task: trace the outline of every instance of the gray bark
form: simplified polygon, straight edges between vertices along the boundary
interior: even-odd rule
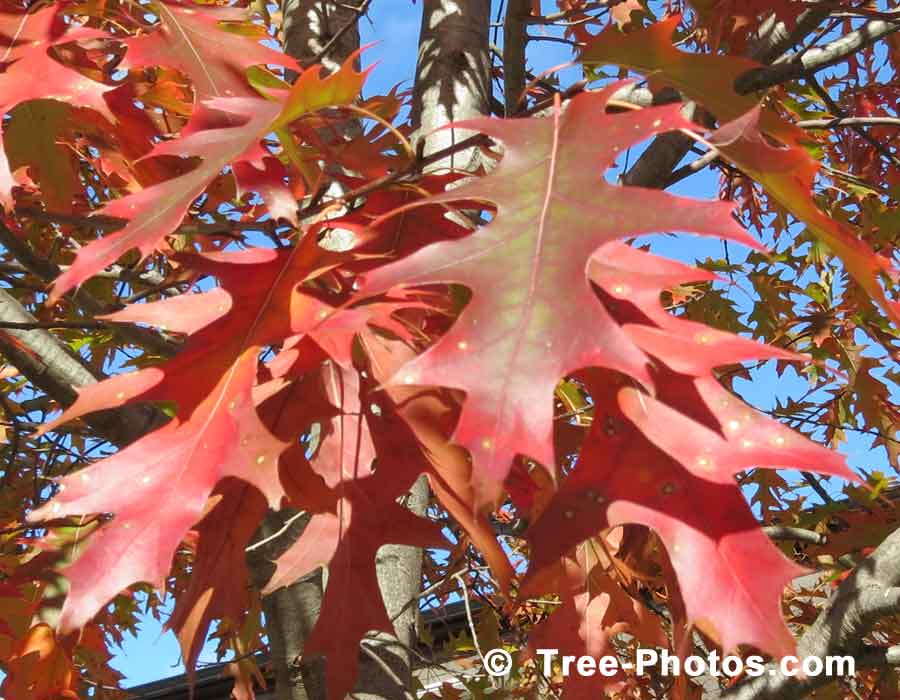
[[[390,636],[381,634],[373,636],[365,642],[376,658],[362,658],[356,696],[363,700],[377,700],[381,698],[407,698],[412,684],[412,660],[407,649],[414,648],[418,637],[419,610],[417,605],[408,604],[418,596],[421,589],[423,551],[415,547],[389,544],[381,547],[376,556],[376,572],[385,607],[394,625],[394,636],[401,644],[394,643]],[[430,496],[427,479],[423,475],[414,484],[406,500],[406,505],[415,513],[420,516],[425,514]],[[403,687],[398,686],[398,680],[403,682]]]
[[[880,619],[900,612],[900,528],[888,536],[876,550],[859,565],[852,575],[843,581],[816,620],[799,639],[797,654],[799,658],[814,656],[823,657],[830,655],[853,655],[860,661],[859,665],[884,665],[897,661],[898,649],[867,648],[863,643],[863,639]],[[802,679],[786,677],[777,673],[770,676],[768,667],[763,675],[740,682],[723,694],[723,700],[797,700],[818,687],[835,680],[824,675]]]
[[[379,550],[375,564],[379,585],[388,614],[394,622],[396,639],[382,634],[366,640],[355,697],[392,700],[407,697],[411,685],[411,662],[406,649],[415,645],[418,608],[407,604],[416,597],[421,586],[422,551],[413,547],[386,545]],[[322,571],[317,571],[292,585],[274,592],[264,600],[267,628],[276,675],[276,692],[279,700],[322,700],[325,696],[324,665],[321,659],[302,659],[303,645],[318,617],[323,591]],[[319,57],[327,70],[334,71],[359,47],[359,32],[355,24],[358,14],[352,7],[328,0],[283,0],[285,50],[305,65]],[[406,502],[415,513],[424,514],[429,498],[427,482],[421,478],[414,486]],[[284,522],[289,513],[272,514],[260,534],[278,531],[277,523]],[[258,584],[267,580],[266,564],[251,556]],[[301,534],[303,528],[302,523],[287,536],[279,539],[278,546],[283,550]],[[338,247],[329,239],[321,243],[327,247]],[[269,560],[278,553],[270,550],[266,555]]]
[[[322,659],[303,657],[304,641],[310,634],[318,618],[324,589],[321,568],[287,587],[279,589],[264,597],[263,604],[271,660],[275,676],[275,692],[278,700],[324,700],[326,696],[324,663]],[[358,14],[348,4],[329,0],[282,0],[284,51],[307,67],[318,60],[328,72],[337,71],[348,57],[359,48]],[[299,538],[309,519],[302,518],[284,534],[265,547],[248,555],[252,582],[261,589],[273,573],[271,562]],[[273,535],[294,512],[289,510],[270,513],[260,528],[256,539],[260,540]]]
[[[57,278],[61,272],[61,268],[51,261],[36,254],[26,242],[19,238],[0,220],[0,242],[16,259],[28,271],[48,283]],[[179,345],[163,337],[154,330],[134,325],[117,324],[111,327],[114,333],[125,341],[164,357],[174,355]],[[113,310],[85,290],[81,289],[65,295],[93,315],[107,313]],[[161,276],[154,273],[151,279],[141,280],[154,284],[162,284],[163,280]],[[122,275],[126,271],[118,266],[112,266],[119,269]]]
[[[761,63],[767,64],[777,62],[779,58],[795,44],[807,36],[828,16],[830,9],[826,3],[822,3],[826,7],[812,7],[801,14],[793,28],[789,28],[784,22],[778,21],[774,14],[767,19],[760,27],[757,37],[751,48],[751,55]]]
[[[472,0],[459,4],[453,0],[424,0],[412,110],[414,144],[426,156],[471,135],[458,130],[431,131],[450,122],[482,116],[490,112],[490,66],[488,32],[490,21],[490,0]],[[406,649],[415,646],[419,619],[418,606],[409,604],[420,592],[423,552],[419,548],[397,545],[384,545],[376,556],[376,571],[387,611],[394,624],[396,637],[402,644],[398,647],[381,635],[382,647],[373,649],[395,678],[404,680],[408,689],[411,683],[412,661]],[[428,482],[424,475],[416,481],[406,499],[406,505],[417,515],[425,515],[430,497]],[[429,170],[452,168],[470,172],[478,166],[477,150],[461,152],[430,166]],[[361,666],[361,697],[372,698],[372,683],[388,673],[379,663]]]
[[[452,121],[483,116],[489,112],[490,86],[489,75],[490,67],[488,35],[490,0],[467,0],[463,3],[452,0],[424,0],[412,109],[414,144],[426,156],[467,136],[459,130],[445,130],[432,134],[428,133]],[[387,612],[393,622],[399,646],[383,635],[376,636],[374,645],[366,641],[382,663],[362,663],[358,695],[368,700],[383,696],[408,698],[412,680],[412,660],[407,650],[415,646],[419,617],[418,606],[409,604],[420,593],[423,551],[414,547],[389,544],[381,547],[376,557],[376,572]],[[424,475],[416,481],[406,499],[406,506],[417,515],[424,516],[431,496],[427,480]],[[455,168],[472,171],[477,161],[476,151],[470,150],[455,154],[444,161],[433,164],[430,169]],[[402,680],[406,687],[398,688],[395,680]]]
[[[275,679],[275,691],[279,700],[321,700],[326,697],[323,662],[319,659],[307,659],[302,656],[304,641],[311,632],[318,618],[323,594],[323,579],[321,569],[317,569],[288,587],[279,589],[264,597],[262,601]],[[249,552],[247,557],[252,585],[261,589],[275,572],[273,562],[299,538],[309,521],[308,516],[300,517],[280,536],[275,536],[297,512],[291,508],[270,513],[260,526],[255,541],[270,540],[265,544]]]
[[[490,100],[490,59],[489,46],[490,0],[424,0],[412,110],[413,125],[416,130],[414,141],[423,141],[424,155],[450,146],[472,135],[471,131],[456,129],[435,130],[453,121],[469,119],[489,114]],[[475,148],[456,153],[435,165],[432,169],[452,169],[470,172],[477,168],[479,160]]]
[[[329,72],[336,71],[353,52],[359,49],[358,14],[352,7],[354,3],[344,3],[331,0],[282,0],[284,46],[285,52],[305,65],[315,61],[321,62]],[[340,32],[340,35],[334,43],[330,43]],[[322,55],[327,45],[329,51]]]
[[[694,142],[692,138],[680,132],[672,131],[658,136],[622,178],[623,184],[631,186],[654,187],[663,187],[666,182],[660,177],[662,173],[667,180],[669,175],[690,150]],[[695,102],[688,102],[683,106],[682,113],[687,119],[692,119],[697,111]]]
[[[303,647],[319,616],[324,587],[321,568],[287,587],[279,589],[264,597],[263,604],[271,659],[275,675],[275,692],[278,700],[324,700],[326,695],[324,662],[319,658],[303,658]],[[284,51],[306,67],[319,61],[328,72],[335,72],[359,46],[358,14],[349,4],[328,0],[281,0]],[[299,538],[309,519],[302,518],[284,534],[265,547],[248,555],[252,583],[261,588],[274,572],[271,562]],[[268,514],[258,533],[259,540],[272,536],[294,512],[284,510]]]
[[[518,110],[526,83],[527,18],[530,16],[531,6],[530,0],[508,0],[504,30],[503,63],[505,105],[506,117],[513,117]]]
[[[889,20],[872,20],[859,29],[849,33],[822,47],[800,51],[785,58],[768,67],[750,71],[735,80],[735,89],[738,94],[746,94],[796,79],[840,63],[856,52],[899,30],[900,23]]]
[[[644,152],[628,172],[622,177],[623,184],[655,188],[665,188],[668,184],[671,173],[688,153],[695,142],[691,137],[679,132],[671,132],[658,136]],[[777,62],[782,53],[815,29],[828,12],[819,8],[812,8],[801,15],[793,31],[789,31],[783,22],[776,21],[774,15],[761,26],[758,37],[750,48],[749,56],[763,63]],[[684,114],[692,119],[695,108],[691,102],[685,106],[690,112]],[[661,94],[662,99],[654,103],[661,103],[670,101]]]
[[[811,130],[822,129],[830,129],[845,126],[887,126],[900,127],[900,119],[888,117],[847,117],[845,118],[829,118],[802,120],[795,123],[798,127]]]
[[[490,0],[424,0],[412,109],[414,144],[426,156],[471,135],[458,130],[432,131],[453,121],[478,117],[489,113],[490,87],[490,65],[488,32],[490,24]],[[376,556],[376,571],[387,611],[394,623],[396,637],[402,645],[391,645],[390,640],[380,637],[383,646],[372,648],[396,678],[404,680],[410,688],[412,661],[406,650],[416,644],[418,623],[418,606],[409,604],[420,592],[423,551],[417,548],[397,545],[384,545]],[[478,166],[477,150],[462,151],[430,166],[429,170],[452,168],[471,172]],[[422,475],[414,484],[406,500],[407,507],[418,515],[424,515],[430,498],[427,479]],[[388,673],[379,663],[361,666],[361,697],[372,698],[372,683]]]

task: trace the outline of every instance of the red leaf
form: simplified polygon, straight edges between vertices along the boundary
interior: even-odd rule
[[[496,203],[498,213],[489,225],[464,239],[433,244],[407,258],[369,273],[362,291],[375,294],[400,284],[462,283],[473,291],[473,299],[450,331],[434,347],[410,363],[394,378],[397,383],[448,386],[465,390],[468,396],[454,437],[470,451],[476,464],[475,476],[482,499],[492,500],[509,470],[512,459],[518,452],[550,466],[555,463],[552,444],[552,392],[564,373],[589,365],[619,369],[649,386],[645,355],[628,339],[598,303],[585,276],[588,259],[605,242],[636,235],[671,230],[729,237],[754,246],[752,238],[731,219],[729,203],[694,201],[658,191],[609,185],[601,175],[628,146],[659,132],[689,126],[675,105],[610,116],[604,109],[617,86],[600,93],[585,93],[571,100],[564,114],[542,119],[478,120],[459,125],[495,136],[504,142],[507,151],[499,166],[484,178],[415,204],[484,199]],[[559,289],[568,289],[566,303],[559,302]]]
[[[60,629],[67,632],[83,626],[109,599],[134,582],[145,581],[161,587],[169,571],[174,552],[189,529],[203,514],[209,495],[221,479],[232,475],[256,486],[274,508],[280,504],[281,493],[277,478],[278,455],[287,447],[270,435],[257,416],[249,392],[256,375],[257,349],[253,348],[245,352],[183,425],[174,421],[105,459],[61,480],[58,496],[31,514],[31,521],[66,515],[114,512],[115,518],[96,532],[79,558],[64,570],[71,587],[60,618]]]
[[[179,140],[160,143],[148,157],[163,155],[182,155],[203,158],[202,162],[188,173],[152,186],[114,201],[98,212],[102,216],[130,220],[126,227],[80,249],[73,264],[55,281],[50,301],[54,301],[132,249],[138,248],[142,256],[147,256],[157,248],[164,237],[172,233],[181,223],[189,207],[226,165],[238,159],[264,135],[279,109],[276,104],[248,97],[209,102],[209,107],[197,110]],[[226,109],[231,116],[225,120],[231,123],[222,128],[204,128],[210,123],[221,124],[223,115],[212,110]]]
[[[216,8],[190,3],[160,2],[155,7],[160,17],[160,28],[143,36],[126,40],[128,48],[122,68],[139,68],[156,65],[165,65],[176,68],[191,78],[198,99],[257,96],[245,78],[246,69],[252,66],[268,64],[281,66],[300,72],[300,67],[294,59],[258,42],[270,38],[260,26],[243,25],[244,31],[240,33],[224,29],[219,22],[236,22],[245,18],[247,12],[239,8]]]
[[[98,409],[116,406],[128,401],[173,400],[178,404],[175,420],[110,457],[64,479],[62,493],[31,516],[36,520],[64,514],[115,513],[114,520],[100,529],[79,559],[65,571],[72,584],[60,624],[68,630],[84,624],[108,599],[135,581],[163,582],[176,547],[203,512],[209,496],[220,480],[233,475],[256,487],[274,509],[280,506],[283,493],[278,477],[278,457],[288,445],[271,434],[257,415],[252,390],[256,383],[259,352],[263,346],[316,326],[318,303],[297,290],[298,285],[332,267],[338,258],[320,247],[308,236],[296,248],[278,252],[265,249],[183,256],[184,264],[219,277],[231,304],[226,303],[221,291],[210,292],[222,317],[190,337],[179,355],[163,365],[114,378],[81,389],[78,400],[55,423],[59,423]],[[185,313],[185,300],[180,298],[169,308],[162,302],[153,305],[146,319],[141,318],[137,305],[126,312],[131,319],[156,321]],[[210,318],[204,293],[192,296],[193,306],[204,321]]]
[[[709,329],[665,313],[659,300],[664,287],[706,274],[637,250],[626,252],[614,244],[600,252],[592,265],[593,278],[602,286],[606,308],[642,350],[654,359],[653,396],[639,389],[630,378],[594,368],[582,376],[595,403],[592,425],[575,467],[527,535],[534,547],[528,575],[537,576],[570,548],[604,528],[629,523],[645,524],[657,531],[675,568],[690,622],[705,620],[717,628],[726,651],[746,642],[774,654],[791,653],[795,643],[780,615],[780,597],[785,584],[804,571],[783,557],[762,532],[733,477],[740,471],[758,467],[800,468],[856,479],[841,457],[760,414],[724,389],[712,373],[715,367],[757,357],[791,357],[790,353]],[[601,263],[608,253],[612,263]]]
[[[245,550],[268,509],[266,501],[258,491],[248,484],[237,480],[226,480],[221,483],[213,497],[219,501],[195,528],[198,532],[198,543],[192,565],[189,587],[178,597],[176,606],[166,626],[176,631],[181,645],[182,658],[186,668],[192,673],[205,640],[212,620],[226,618],[239,625],[251,604],[247,581],[248,575]]]
[[[344,496],[337,506],[337,512],[314,515],[303,534],[278,562],[278,570],[264,592],[289,584],[320,565],[328,564],[329,576],[318,623],[304,645],[304,654],[326,656],[328,697],[332,700],[339,700],[352,690],[357,674],[360,641],[370,630],[393,634],[394,630],[383,604],[376,574],[375,557],[379,548],[385,543],[404,544],[420,547],[440,547],[444,542],[440,527],[436,523],[420,518],[394,500],[412,485],[411,479],[402,491],[384,488],[376,474],[344,485]],[[348,604],[351,600],[367,601],[362,607]]]
[[[0,75],[0,121],[19,103],[35,99],[53,99],[79,106],[93,109],[107,117],[112,122],[116,121],[103,97],[112,87],[95,81],[64,65],[50,56],[47,50],[58,44],[106,36],[102,31],[81,28],[69,29],[61,20],[57,7],[47,7],[32,13],[20,15],[0,14],[0,28],[6,48],[0,61],[10,63]],[[11,171],[0,129],[0,204],[7,208],[13,208],[12,189],[17,183]]]
[[[216,35],[232,36],[227,41],[232,53],[202,63],[198,69],[209,82],[210,98],[195,110],[178,139],[159,143],[147,157],[171,155],[202,159],[199,165],[187,173],[115,200],[96,213],[104,216],[128,220],[126,227],[80,249],[73,264],[56,280],[50,298],[51,303],[135,247],[146,257],[180,225],[191,204],[228,165],[233,164],[241,189],[256,188],[266,201],[273,216],[294,220],[297,212],[289,204],[293,196],[281,178],[281,170],[258,143],[277,122],[299,117],[311,110],[335,104],[345,104],[355,98],[366,75],[353,69],[352,60],[348,60],[341,70],[322,80],[312,68],[284,97],[284,104],[255,96],[223,97],[219,95],[253,95],[252,91],[239,89],[232,73],[236,60],[241,65],[253,65],[271,53],[284,56],[253,42],[218,30],[211,30],[214,41],[223,41]],[[215,20],[194,17],[195,10],[182,10],[161,3],[160,7],[167,22],[175,22],[175,34],[184,35],[185,53],[193,63],[200,58],[192,53],[204,49],[201,27]],[[136,42],[146,41],[153,47],[161,40],[152,38],[169,30],[163,29]],[[220,81],[228,81],[229,88],[217,88]],[[218,66],[225,73],[219,73],[209,66]]]

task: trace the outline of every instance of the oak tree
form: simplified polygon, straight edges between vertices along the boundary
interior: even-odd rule
[[[798,698],[815,689],[831,697],[884,700],[900,693],[900,537],[890,469],[898,469],[898,226],[900,222],[900,13],[888,3],[865,0],[557,0],[358,0],[233,0],[5,0],[0,17],[0,247],[0,408],[3,414],[0,516],[0,694],[9,699],[124,698],[111,656],[144,615],[163,616],[178,636],[189,676],[210,639],[235,679],[234,698],[252,698],[267,665],[282,699],[405,698],[427,694],[413,671],[471,652],[473,667],[429,694],[549,698]],[[378,3],[422,19],[413,86],[374,95],[359,26]],[[681,658],[713,652],[770,658],[772,674],[691,679],[626,665],[648,646]],[[855,675],[788,677],[774,665],[787,656],[853,655]],[[623,664],[613,676],[584,677],[541,662],[545,647],[576,656],[616,655]],[[442,642],[430,640],[417,617],[456,601],[465,605],[467,631]],[[488,649],[503,646],[517,661],[505,678],[489,678],[480,666]],[[546,64],[545,41],[570,49],[570,67]],[[844,442],[866,455],[848,465]]]

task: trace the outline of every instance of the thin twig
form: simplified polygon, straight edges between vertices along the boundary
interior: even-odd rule
[[[849,124],[850,128],[863,139],[875,148],[878,153],[895,166],[900,166],[900,161],[887,147],[872,136],[858,124]],[[828,108],[839,118],[843,118],[846,116],[843,112],[842,108],[837,104],[828,92],[819,83],[814,76],[810,75],[807,78],[808,82],[813,89],[825,103]]]
[[[309,514],[305,511],[301,511],[286,520],[284,524],[278,531],[267,537],[246,547],[245,552],[252,552],[262,547],[268,543],[278,538],[287,532],[293,524],[294,522]]]
[[[103,321],[59,321],[37,322],[20,322],[2,321],[0,324],[0,329],[32,330],[41,329],[72,329],[95,330],[110,328],[111,324]]]
[[[762,528],[766,535],[775,540],[793,540],[818,545],[825,544],[826,540],[825,536],[819,533],[809,530],[801,528],[785,526],[766,526]]]
[[[467,619],[474,646],[484,668],[487,668],[487,664],[479,642],[473,618],[469,596],[468,588],[466,583],[462,576],[464,572],[460,572],[452,576],[459,581],[462,591]]]
[[[385,674],[393,681],[394,681],[408,700],[416,700],[415,696],[411,693],[404,682],[400,679],[396,673],[364,640],[360,644],[361,650],[380,667]]]
[[[797,127],[811,130],[824,129],[830,129],[843,126],[889,126],[900,127],[900,118],[884,117],[836,117],[832,118],[802,120],[795,123]]]

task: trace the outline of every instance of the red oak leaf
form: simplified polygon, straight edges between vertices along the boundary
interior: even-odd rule
[[[438,524],[419,518],[397,503],[420,474],[426,473],[441,503],[458,519],[473,541],[478,544],[502,586],[507,588],[512,570],[484,515],[476,513],[470,482],[471,465],[462,449],[448,442],[458,411],[434,396],[434,392],[403,387],[383,391],[379,381],[408,358],[410,351],[399,341],[386,341],[367,331],[361,340],[370,361],[355,379],[348,370],[331,372],[332,392],[342,407],[343,433],[339,425],[323,435],[318,457],[327,449],[331,484],[340,498],[333,512],[314,515],[301,538],[278,559],[276,572],[266,590],[288,585],[319,565],[328,566],[329,574],[320,620],[307,642],[305,653],[326,655],[329,698],[343,698],[353,687],[357,669],[359,640],[370,631],[394,632],[384,609],[375,573],[375,555],[381,544],[402,543],[420,546],[441,546],[443,541]],[[369,603],[365,608],[349,610],[346,602],[362,594]],[[377,454],[378,469],[370,469]],[[334,465],[343,465],[338,475]]]
[[[591,267],[593,279],[601,286],[605,305],[632,341],[653,359],[653,396],[638,389],[630,379],[610,371],[588,370],[583,377],[595,402],[593,422],[575,467],[527,535],[534,547],[529,575],[536,576],[571,547],[607,527],[629,523],[644,524],[658,531],[676,571],[690,621],[707,620],[718,630],[723,647],[728,649],[745,642],[777,655],[791,652],[795,641],[781,619],[779,603],[783,587],[804,570],[790,562],[766,539],[733,478],[740,471],[757,467],[801,468],[856,479],[841,457],[759,413],[725,390],[714,377],[713,368],[753,358],[788,358],[792,354],[665,314],[659,300],[664,287],[709,275],[649,254],[612,244],[597,253]]]
[[[159,144],[148,157],[163,155],[180,155],[203,158],[201,163],[186,174],[170,179],[114,201],[99,211],[100,215],[128,220],[127,226],[80,249],[73,264],[55,281],[51,297],[51,303],[135,247],[146,257],[157,248],[164,237],[170,234],[181,224],[189,207],[226,165],[238,159],[264,135],[279,109],[275,103],[249,98],[233,98],[211,102],[210,107],[197,109],[182,138]],[[210,123],[221,123],[223,115],[218,112],[218,119],[212,116],[218,107],[227,110],[229,124],[223,128],[201,128]]]
[[[104,32],[77,27],[72,29],[62,22],[57,7],[47,7],[36,12],[19,15],[0,14],[0,31],[5,48],[0,63],[8,64],[0,76],[0,119],[4,119],[11,109],[22,102],[38,99],[55,100],[93,109],[116,122],[103,96],[113,88],[93,80],[50,56],[47,51],[58,44],[107,36]],[[12,189],[16,184],[3,143],[2,129],[0,129],[0,204],[12,209]]]
[[[422,201],[428,203],[480,200],[496,203],[497,214],[488,226],[463,239],[437,243],[368,275],[362,292],[376,293],[400,284],[462,283],[471,289],[474,297],[453,327],[435,346],[409,364],[394,378],[397,383],[448,386],[465,390],[468,396],[454,437],[472,453],[482,498],[493,499],[517,452],[552,466],[554,460],[552,437],[552,394],[561,375],[590,364],[620,370],[649,386],[645,357],[597,302],[586,277],[587,260],[604,243],[634,235],[673,230],[728,237],[753,245],[751,237],[732,220],[729,203],[694,201],[658,191],[607,184],[602,174],[628,146],[661,131],[689,126],[676,105],[611,116],[605,110],[615,87],[600,93],[585,93],[573,99],[564,113],[541,119],[514,120],[482,119],[459,125],[482,131],[503,141],[507,150],[500,164],[485,178]],[[560,303],[559,289],[568,289],[566,302]]]
[[[128,49],[122,64],[122,68],[137,68],[162,64],[178,69],[191,79],[198,99],[258,96],[245,78],[246,69],[252,66],[268,64],[280,66],[300,72],[300,67],[292,57],[259,43],[271,38],[262,28],[255,25],[242,24],[240,32],[227,30],[220,22],[238,22],[246,18],[246,11],[239,8],[216,8],[190,3],[161,2],[154,6],[160,17],[160,27],[145,35],[127,40]]]
[[[327,484],[325,478],[313,468],[307,455],[311,443],[298,440],[299,435],[307,431],[315,423],[324,426],[340,412],[331,401],[326,386],[332,367],[319,356],[318,366],[298,378],[290,379],[278,378],[257,387],[256,397],[260,417],[274,435],[291,445],[282,455],[279,466],[279,477],[285,491],[287,504],[310,513],[334,512],[337,496],[336,491]]]
[[[232,372],[225,373],[185,422],[174,421],[107,458],[61,480],[58,496],[30,515],[33,521],[66,515],[113,512],[114,518],[91,537],[81,556],[64,570],[71,586],[60,619],[60,630],[69,631],[82,627],[111,598],[131,584],[143,580],[162,587],[170,569],[175,550],[193,524],[202,516],[210,494],[221,479],[232,475],[256,486],[274,508],[280,504],[281,493],[277,478],[278,456],[287,446],[270,435],[257,416],[249,391],[256,377],[257,349],[252,347],[235,362]]]
[[[54,424],[131,401],[175,400],[176,415],[169,425],[148,435],[118,453],[63,480],[60,495],[32,515],[35,520],[63,514],[112,512],[116,517],[98,532],[79,559],[65,571],[72,583],[61,623],[68,630],[82,625],[104,602],[134,581],[162,582],[176,547],[191,526],[200,518],[210,494],[221,479],[234,475],[255,486],[273,508],[280,505],[283,493],[278,476],[279,455],[289,445],[271,434],[257,415],[253,390],[257,377],[259,351],[266,345],[316,326],[320,304],[298,290],[299,285],[336,265],[337,255],[321,249],[310,236],[291,249],[282,251],[255,249],[240,252],[182,256],[184,265],[219,278],[226,292],[210,292],[222,316],[190,337],[179,355],[161,366],[119,376],[81,389],[78,399]],[[180,327],[175,319],[190,311],[182,298],[167,309],[165,301],[149,306],[151,311],[144,320],[135,306],[126,312],[130,320],[168,321],[167,326]],[[188,296],[205,322],[210,318],[205,294]]]
[[[392,634],[394,630],[383,604],[375,570],[375,556],[380,546],[390,543],[422,547],[442,547],[445,541],[437,524],[416,516],[395,501],[396,493],[382,488],[377,483],[378,476],[373,475],[345,485],[344,496],[337,505],[337,512],[314,515],[303,534],[279,563],[279,571],[267,587],[267,591],[293,582],[319,565],[328,565],[329,575],[318,623],[304,644],[304,654],[324,655],[327,660],[328,699],[339,700],[353,689],[357,673],[359,641],[372,630]],[[365,601],[365,605],[350,605],[353,600]],[[409,480],[406,490],[413,484]]]
[[[359,476],[347,475],[334,487],[339,497],[333,512],[314,515],[300,538],[278,559],[276,571],[263,592],[268,592],[292,583],[318,566],[328,566],[329,575],[319,620],[304,646],[304,654],[325,656],[327,661],[328,697],[337,700],[352,690],[357,674],[359,641],[369,632],[378,631],[392,634],[394,630],[383,604],[376,574],[375,557],[380,546],[390,543],[424,547],[442,547],[444,539],[438,524],[414,515],[405,507],[397,503],[398,498],[407,492],[426,465],[423,460],[411,461],[403,453],[393,449],[397,436],[387,429],[377,432],[390,442],[378,452],[383,461],[376,472],[371,472],[372,452],[366,455],[342,444],[352,436],[337,435],[329,440],[348,452]],[[388,407],[374,409],[371,404],[361,411],[361,396],[358,389],[354,402],[356,417],[365,421],[379,420]],[[368,601],[364,607],[349,606],[347,601],[361,599]],[[367,395],[370,389],[366,385],[362,395]]]
[[[775,654],[791,653],[795,640],[780,617],[780,598],[785,584],[805,570],[788,561],[763,533],[736,484],[719,484],[699,478],[653,445],[615,406],[614,400],[597,409],[593,426],[575,468],[527,535],[534,549],[530,570],[536,572],[553,563],[559,552],[608,527],[629,523],[647,524],[659,534],[673,563],[691,622],[706,619],[719,631],[722,646],[731,650],[739,643],[748,643]],[[590,388],[600,396],[614,396],[628,381],[610,374],[597,374]]]
[[[617,634],[627,632],[636,637],[645,645],[667,645],[666,637],[657,619],[651,616],[644,605],[630,596],[604,569],[610,565],[601,563],[593,553],[600,545],[594,542],[577,548],[575,553],[561,558],[555,566],[548,567],[543,576],[531,580],[526,588],[520,592],[524,595],[540,595],[549,590],[560,592],[563,604],[529,634],[529,652],[543,648],[555,648],[562,655],[599,657],[615,653],[610,640]],[[621,682],[621,671],[611,676],[596,675],[592,677],[574,672],[569,673],[564,682],[565,697],[569,700],[596,697],[598,688],[611,693]],[[602,546],[608,550],[610,545],[604,541]]]
[[[268,509],[266,501],[258,491],[245,482],[229,479],[220,484],[212,498],[216,503],[195,529],[199,534],[188,587],[179,597],[166,627],[177,632],[185,666],[192,673],[212,620],[226,618],[239,625],[251,605],[245,550]]]
[[[256,97],[218,97],[207,99],[193,114],[178,138],[158,144],[147,157],[170,155],[202,159],[192,171],[115,200],[97,214],[129,221],[124,228],[80,249],[73,264],[56,280],[50,297],[51,303],[135,247],[145,257],[155,250],[163,239],[180,225],[192,203],[227,166],[233,164],[240,189],[255,188],[265,198],[273,215],[294,220],[296,213],[289,204],[293,196],[281,178],[281,170],[258,143],[288,113],[293,120],[312,110],[335,104],[345,104],[355,99],[366,74],[355,70],[351,59],[340,70],[324,79],[318,77],[317,67],[308,70],[280,102]],[[170,6],[161,5],[168,12],[175,12]]]

